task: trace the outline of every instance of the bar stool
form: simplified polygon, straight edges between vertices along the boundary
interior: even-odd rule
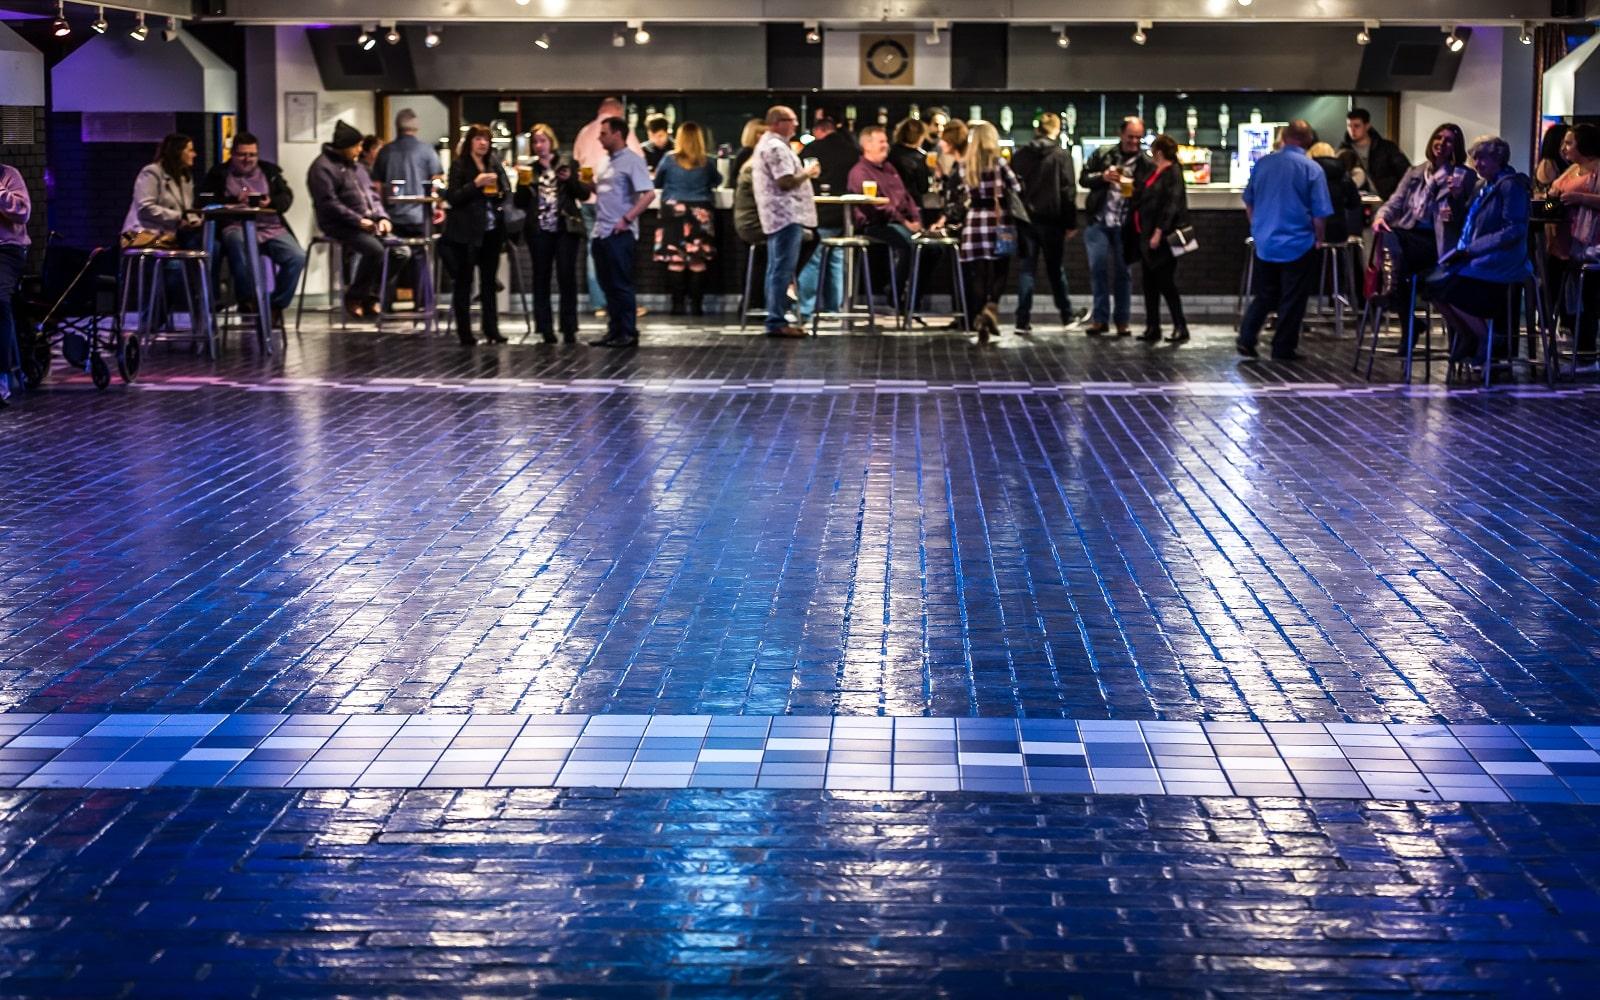
[[[159,340],[183,339],[172,320],[175,312],[166,301],[164,273],[169,262],[177,265],[181,277],[185,302],[190,316],[190,326],[187,339],[193,344],[203,342],[208,357],[217,357],[211,306],[209,256],[204,250],[168,249],[146,247],[123,249],[121,257],[121,289],[118,318],[119,326],[128,312],[131,294],[137,297],[138,321],[136,333],[142,345]],[[158,316],[166,325],[158,329]]]
[[[1236,330],[1241,329],[1245,311],[1253,295],[1254,262],[1255,258],[1254,250],[1255,244],[1253,237],[1247,237],[1245,241],[1246,262],[1244,271],[1241,277],[1240,289],[1236,302]]]
[[[1364,306],[1356,334],[1356,350],[1352,373],[1358,372],[1363,352],[1367,353],[1366,379],[1371,381],[1374,362],[1379,349],[1381,334],[1388,324],[1390,309],[1386,302],[1392,301],[1396,294],[1403,294],[1407,305],[1404,315],[1400,352],[1403,356],[1404,384],[1412,383],[1417,329],[1418,300],[1421,277],[1414,275],[1406,280],[1404,290],[1392,288],[1393,276],[1389,257],[1384,255],[1385,284],[1380,294],[1369,299]],[[1425,367],[1425,382],[1431,382],[1431,363],[1435,352],[1432,343],[1433,313],[1431,304],[1424,301],[1422,305],[1423,354]],[[1371,330],[1371,344],[1367,346],[1366,333]]]
[[[412,311],[406,314],[392,313],[386,309],[380,311],[376,319],[376,327],[381,331],[388,327],[402,326],[414,330],[420,327],[429,336],[437,333],[437,305],[434,281],[434,249],[436,237],[403,237],[390,234],[381,238],[385,249],[380,273],[379,290],[389,289],[390,262],[395,248],[408,248],[417,264],[415,271],[417,278]]]
[[[765,316],[765,309],[757,310],[751,309],[757,251],[765,251],[766,241],[746,244],[746,264],[744,281],[738,308],[739,316],[739,328],[742,332],[746,328],[748,318],[752,315]]]
[[[1319,300],[1332,305],[1335,321],[1335,335],[1342,338],[1344,334],[1344,310],[1351,303],[1347,294],[1353,290],[1362,246],[1358,237],[1340,242],[1319,244]]]
[[[1580,357],[1578,341],[1583,325],[1588,282],[1592,280],[1600,282],[1600,262],[1583,264],[1578,270],[1575,278],[1577,285],[1577,305],[1573,325],[1573,346],[1572,355],[1573,373],[1577,374]],[[1558,343],[1552,338],[1552,350],[1558,350]],[[1592,349],[1587,353],[1593,358],[1597,356],[1597,352]],[[1559,355],[1552,363],[1559,366]]]
[[[1541,306],[1535,279],[1530,276],[1524,280],[1506,285],[1506,314],[1510,319],[1510,328],[1506,330],[1508,364],[1514,364],[1517,344],[1526,320],[1532,320],[1530,333],[1542,335],[1547,382],[1553,384],[1555,371],[1554,346],[1546,323],[1541,322]],[[1481,361],[1483,371],[1483,388],[1491,387],[1494,366],[1493,351],[1497,330],[1497,321],[1492,318],[1488,320]],[[1447,369],[1447,382],[1453,383],[1458,377],[1471,374],[1466,359],[1456,359],[1455,337],[1451,337],[1451,360]],[[1536,359],[1529,358],[1529,364],[1540,364]]]
[[[329,303],[324,311],[329,314],[331,320],[337,320],[340,329],[346,329],[348,324],[343,307],[343,300],[347,289],[342,243],[316,232],[309,243],[306,250],[307,262],[302,272],[295,317],[295,334],[299,336],[302,316],[305,306],[306,288],[311,268],[311,257],[319,246],[325,248],[328,258],[329,280]]]
[[[886,247],[889,251],[891,275],[895,269],[896,257],[893,247],[882,242],[862,236],[823,237],[818,253],[822,254],[818,263],[821,274],[827,275],[830,256],[836,252],[845,254],[846,300],[841,305],[841,311],[830,316],[841,319],[847,325],[856,314],[855,291],[863,289],[866,301],[866,317],[869,329],[874,333],[878,332],[872,288],[872,277],[869,250],[876,245]],[[853,287],[848,278],[852,273],[852,256],[860,265],[862,281]],[[893,310],[898,322],[900,310],[897,291],[891,278],[890,289]],[[812,314],[812,336],[817,335],[819,322],[823,314],[819,309]]]
[[[959,237],[948,234],[919,234],[913,240],[909,284],[902,317],[902,327],[908,330],[913,322],[921,318],[917,309],[919,280],[923,251],[931,247],[941,248],[951,262],[952,303],[963,333],[969,330],[966,292],[959,259]]]

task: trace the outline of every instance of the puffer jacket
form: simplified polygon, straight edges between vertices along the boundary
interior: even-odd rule
[[[347,238],[363,232],[359,223],[364,219],[383,220],[387,215],[376,195],[366,185],[357,162],[345,159],[332,145],[324,144],[322,153],[308,169],[306,184],[317,223],[323,233],[334,238]]]

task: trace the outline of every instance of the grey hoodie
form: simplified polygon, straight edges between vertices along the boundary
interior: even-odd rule
[[[366,186],[356,161],[346,160],[332,145],[324,144],[323,153],[309,167],[306,182],[317,224],[324,234],[337,238],[345,238],[362,233],[360,222],[364,219],[378,220],[388,217],[379,200]]]

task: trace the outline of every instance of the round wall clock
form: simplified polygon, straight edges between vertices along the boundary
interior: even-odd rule
[[[896,81],[907,72],[911,64],[910,54],[901,42],[893,38],[880,38],[869,47],[865,55],[864,66],[871,75],[884,82]]]

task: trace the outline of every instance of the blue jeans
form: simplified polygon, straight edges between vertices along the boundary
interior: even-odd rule
[[[7,245],[0,247],[0,377],[9,376],[20,369],[20,352],[12,302],[19,285],[25,262],[25,252],[21,246]]]
[[[799,255],[805,229],[800,223],[792,223],[767,236],[767,268],[765,285],[767,316],[765,325],[767,332],[772,333],[789,324],[785,312],[788,285],[795,278]]]
[[[840,309],[844,290],[844,256],[841,252],[830,255],[828,276],[821,303],[817,302],[820,273],[820,259],[822,255],[820,250],[813,253],[796,279],[799,302],[798,308],[802,321],[817,312],[835,312]],[[843,236],[843,229],[834,227],[819,227],[816,231],[817,239]]]
[[[260,243],[258,252],[275,266],[273,291],[269,302],[271,309],[284,310],[291,304],[306,264],[306,254],[291,234],[282,233]],[[251,273],[246,255],[242,227],[228,227],[220,235],[220,241],[234,280],[238,299],[242,302],[255,300],[255,275]]]
[[[1124,257],[1121,228],[1095,223],[1083,230],[1089,265],[1093,303],[1090,322],[1104,326],[1112,318],[1118,327],[1127,326],[1130,320],[1131,280],[1129,267]],[[1114,314],[1111,307],[1112,296],[1115,300]]]
[[[591,239],[590,244],[594,274],[600,282],[606,297],[608,316],[608,338],[634,340],[638,339],[634,277],[636,237],[627,229],[622,233],[599,239]]]
[[[594,310],[601,310],[607,308],[607,297],[594,265],[586,268],[587,284],[590,308]],[[596,207],[592,204],[582,204],[580,208],[585,233],[593,233],[596,216]]]

